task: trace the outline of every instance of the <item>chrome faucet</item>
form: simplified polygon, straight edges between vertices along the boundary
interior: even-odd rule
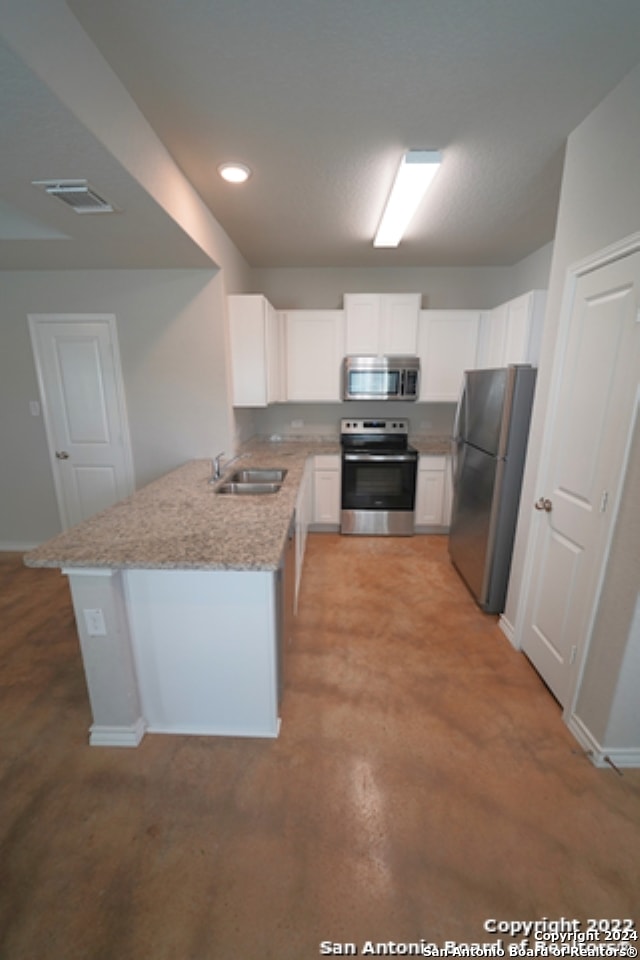
[[[224,455],[224,451],[217,455],[213,458],[212,463],[212,473],[210,478],[212,482],[219,480],[221,477],[221,466],[222,458]]]
[[[212,472],[209,483],[217,482],[222,476],[223,471],[222,464],[222,459],[225,455],[224,451],[214,457],[212,461]],[[225,471],[233,464],[244,456],[244,454],[240,454],[230,459],[224,466]]]

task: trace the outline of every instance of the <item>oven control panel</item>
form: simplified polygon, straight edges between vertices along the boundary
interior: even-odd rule
[[[402,435],[407,436],[409,432],[409,420],[400,418],[385,419],[375,418],[365,418],[361,419],[347,418],[341,420],[341,435]]]

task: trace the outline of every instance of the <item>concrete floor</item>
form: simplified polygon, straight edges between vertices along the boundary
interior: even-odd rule
[[[361,954],[367,942],[485,942],[497,939],[483,928],[486,919],[628,917],[640,922],[640,772],[594,769],[562,723],[560,709],[523,656],[513,650],[491,617],[480,614],[447,561],[445,538],[380,539],[310,536],[295,640],[289,652],[280,738],[274,741],[148,736],[135,750],[87,747],[89,711],[65,579],[57,572],[22,569],[19,558],[0,555],[0,958],[6,960],[304,960],[321,955],[321,943],[355,944]]]

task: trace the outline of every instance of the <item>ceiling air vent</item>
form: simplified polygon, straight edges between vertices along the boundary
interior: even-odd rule
[[[53,180],[51,181],[31,181],[34,185],[44,190],[50,195],[60,200],[72,208],[77,214],[96,213],[113,213],[118,209],[98,194],[86,180]]]

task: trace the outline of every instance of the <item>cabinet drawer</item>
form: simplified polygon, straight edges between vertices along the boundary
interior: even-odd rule
[[[336,454],[334,455],[316,455],[314,459],[314,466],[316,470],[331,470],[340,471],[340,455]]]
[[[447,459],[445,455],[429,455],[421,454],[419,460],[419,471],[439,471],[444,472]]]

